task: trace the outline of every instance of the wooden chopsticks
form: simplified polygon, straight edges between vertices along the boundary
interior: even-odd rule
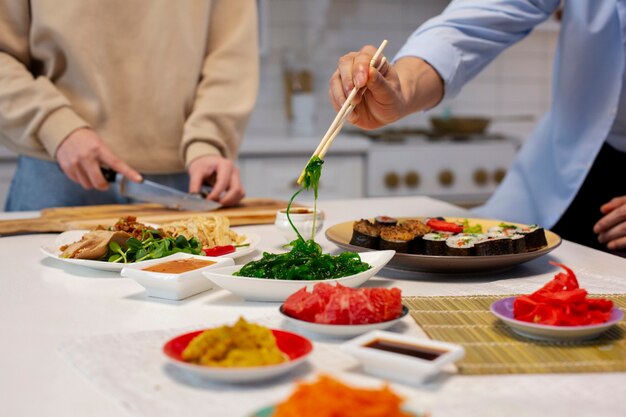
[[[341,130],[346,120],[349,116],[354,108],[352,101],[361,90],[355,86],[352,90],[322,139],[318,146],[309,160],[309,163],[313,157],[317,156],[321,159],[323,159],[332,143]],[[374,67],[378,59],[381,55],[388,42],[387,40],[384,40],[379,47],[370,61],[370,67]],[[306,165],[296,182],[301,185],[305,175]],[[383,56],[377,68],[379,70],[382,68],[386,61],[387,60]]]

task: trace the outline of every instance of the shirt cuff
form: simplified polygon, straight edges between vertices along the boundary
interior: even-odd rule
[[[222,154],[218,148],[212,144],[207,142],[196,140],[187,145],[184,151],[184,155],[185,167],[188,167],[191,162],[196,159],[200,157],[209,155],[222,156]]]
[[[445,99],[454,98],[460,91],[464,83],[463,70],[461,64],[461,53],[456,47],[442,39],[440,36],[431,35],[427,33],[421,33],[417,35],[410,37],[394,58],[394,62],[403,57],[411,56],[420,58],[427,62],[436,70],[443,80],[445,85],[444,94]]]
[[[40,127],[37,136],[50,156],[55,157],[57,148],[72,132],[80,128],[89,127],[89,124],[77,115],[73,110],[68,107],[61,107],[49,114]]]

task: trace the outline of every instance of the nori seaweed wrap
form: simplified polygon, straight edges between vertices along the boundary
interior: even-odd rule
[[[512,253],[518,254],[519,253],[524,253],[527,251],[526,246],[526,240],[524,235],[519,234],[515,234],[511,236],[510,236],[512,251]]]
[[[480,256],[489,256],[510,254],[513,253],[512,240],[506,237],[490,237],[484,240],[477,242],[474,246],[475,251],[475,255]]]
[[[380,240],[380,226],[378,226],[366,219],[362,219],[353,223],[353,233],[349,244],[372,249],[378,249]]]
[[[380,232],[380,241],[379,248],[382,250],[394,250],[399,253],[409,253],[411,242],[415,236],[411,231],[401,226],[390,226],[388,227],[383,227]]]
[[[447,252],[447,248],[446,241],[450,234],[438,233],[434,232],[425,234],[422,238],[423,248],[423,252],[425,255],[440,256],[444,256]]]
[[[447,255],[452,256],[470,256],[474,254],[475,250],[474,246],[479,239],[475,237],[467,235],[459,234],[446,239],[447,251]]]
[[[423,236],[432,230],[425,224],[419,220],[413,219],[409,219],[402,222],[401,225],[404,228],[408,230],[412,233],[414,237],[409,245],[409,253],[416,254],[425,254],[425,243],[423,239]]]
[[[532,225],[528,227],[521,229],[520,234],[525,235],[525,243],[527,251],[534,251],[542,248],[547,246],[547,242],[544,229],[536,225]]]

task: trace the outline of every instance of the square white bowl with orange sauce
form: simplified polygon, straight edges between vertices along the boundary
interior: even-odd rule
[[[129,264],[122,269],[121,275],[132,279],[145,288],[148,296],[172,300],[181,300],[202,292],[212,289],[212,283],[203,276],[202,272],[214,268],[218,268],[235,265],[233,259],[222,257],[211,257],[182,253],[177,253],[166,257],[143,262],[139,265]]]

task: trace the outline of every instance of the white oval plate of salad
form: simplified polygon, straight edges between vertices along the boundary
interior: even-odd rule
[[[79,241],[85,233],[90,232],[87,230],[73,230],[59,234],[52,245],[42,245],[40,248],[43,254],[54,259],[71,264],[99,270],[120,272],[128,263],[81,259],[69,258],[64,258],[60,256],[62,252],[59,248],[64,245],[67,245]],[[255,250],[260,241],[260,236],[252,233],[247,233],[245,241],[240,245],[247,245],[236,247],[235,252],[226,254],[221,256],[235,259],[248,254]],[[134,265],[140,265],[153,259],[132,263]]]

